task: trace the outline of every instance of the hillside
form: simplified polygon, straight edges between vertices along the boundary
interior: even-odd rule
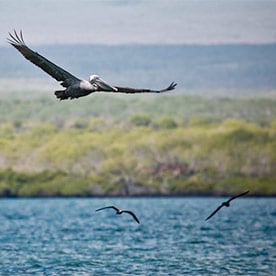
[[[86,97],[75,100],[64,101],[59,102],[51,92],[43,92],[44,97],[38,92],[36,97],[34,92],[30,93],[23,90],[15,95],[11,92],[12,98],[7,93],[0,101],[0,115],[1,123],[8,122],[19,122],[23,124],[30,122],[34,123],[43,122],[51,122],[55,124],[62,121],[65,125],[71,122],[84,122],[93,118],[101,118],[110,121],[114,124],[121,123],[126,123],[132,115],[139,114],[143,114],[148,116],[153,119],[164,116],[172,116],[178,123],[183,123],[194,117],[202,117],[211,122],[218,122],[228,118],[242,119],[246,121],[256,123],[262,125],[269,125],[276,117],[275,98],[241,97],[237,98],[229,97],[214,97],[186,96],[181,93],[172,92],[161,94],[151,94],[131,95],[100,93],[96,93]]]
[[[0,196],[81,196],[124,195],[212,195],[233,193],[245,189],[250,189],[252,195],[276,195],[275,176],[276,159],[275,155],[276,83],[276,44],[258,45],[134,45],[114,46],[92,45],[42,46],[35,49],[72,73],[85,78],[92,73],[97,73],[110,83],[138,87],[161,88],[173,81],[178,82],[177,90],[168,93],[132,95],[97,93],[72,101],[56,101],[53,91],[60,88],[58,83],[26,60],[13,47],[1,47],[0,52],[0,168]]]
[[[118,95],[97,94],[75,101],[60,102],[48,97],[35,97],[31,99],[4,97],[0,102],[0,196],[79,196],[124,195],[209,195],[233,193],[245,189],[250,189],[252,195],[276,195],[275,176],[276,155],[275,133],[276,104],[274,99],[242,98],[206,98],[169,93],[162,95],[148,95],[125,97]]]

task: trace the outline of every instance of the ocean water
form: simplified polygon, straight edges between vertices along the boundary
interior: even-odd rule
[[[111,198],[61,199],[0,199],[0,275],[273,275],[276,271],[276,203],[275,198],[254,198],[246,197],[237,199],[233,201],[230,208],[223,208],[213,217],[209,221],[204,220],[225,198],[212,198],[183,197],[179,198]],[[128,214],[116,215],[113,209],[109,209],[95,212],[96,209],[109,205],[115,205],[122,209],[133,210],[140,220],[139,225]]]

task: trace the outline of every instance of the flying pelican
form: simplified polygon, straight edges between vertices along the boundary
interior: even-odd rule
[[[166,88],[161,90],[141,89],[115,86],[111,86],[97,75],[90,75],[89,81],[77,78],[73,75],[44,57],[38,53],[30,49],[25,43],[23,37],[22,31],[18,34],[14,29],[14,34],[9,33],[10,37],[8,38],[8,42],[14,47],[28,60],[40,68],[51,76],[58,81],[59,81],[62,86],[66,88],[65,90],[61,90],[55,91],[56,97],[61,100],[79,98],[90,94],[90,93],[102,91],[109,92],[134,93],[160,93],[168,91],[175,89],[177,83],[173,82]]]
[[[204,220],[206,221],[216,214],[221,208],[225,206],[225,207],[229,207],[230,206],[230,202],[235,199],[242,196],[246,195],[249,191],[245,191],[247,192],[243,192],[243,193],[232,197],[228,200],[224,202],[214,211]]]
[[[116,214],[121,215],[119,214],[126,213],[127,213],[131,215],[137,223],[140,223],[137,217],[133,212],[126,210],[121,210],[114,206],[106,206],[108,207],[104,207],[96,210],[96,211],[100,211],[101,210],[110,208],[115,210],[116,212]]]

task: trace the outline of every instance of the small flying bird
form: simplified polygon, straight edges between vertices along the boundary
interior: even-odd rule
[[[230,206],[230,202],[235,199],[242,196],[246,195],[249,191],[245,191],[247,192],[243,192],[243,193],[232,197],[228,200],[224,202],[214,211],[204,220],[206,221],[216,214],[221,208],[225,206],[225,207],[229,207]]]
[[[9,33],[10,37],[6,40],[14,47],[28,60],[40,68],[55,79],[60,82],[61,85],[67,89],[55,91],[56,97],[61,100],[78,98],[81,97],[86,96],[94,92],[100,92],[102,91],[107,92],[130,93],[160,93],[172,90],[174,90],[177,84],[178,83],[173,82],[166,88],[159,90],[144,89],[114,86],[109,85],[109,84],[97,75],[92,75],[89,77],[89,81],[87,80],[80,79],[65,70],[44,57],[38,53],[30,49],[25,43],[23,37],[22,31],[18,34],[14,29],[14,34]]]
[[[137,217],[133,212],[126,210],[121,210],[114,206],[106,206],[108,207],[104,207],[96,210],[96,211],[100,211],[101,210],[110,208],[115,210],[116,212],[116,214],[121,215],[119,214],[126,213],[127,213],[131,215],[137,223],[140,223],[138,218]]]

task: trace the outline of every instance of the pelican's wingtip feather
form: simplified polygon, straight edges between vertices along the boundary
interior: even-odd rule
[[[7,38],[7,39],[9,43],[15,46],[18,45],[25,45],[25,43],[23,37],[23,33],[21,29],[18,35],[15,29],[13,34],[9,32],[9,36],[11,37]]]

